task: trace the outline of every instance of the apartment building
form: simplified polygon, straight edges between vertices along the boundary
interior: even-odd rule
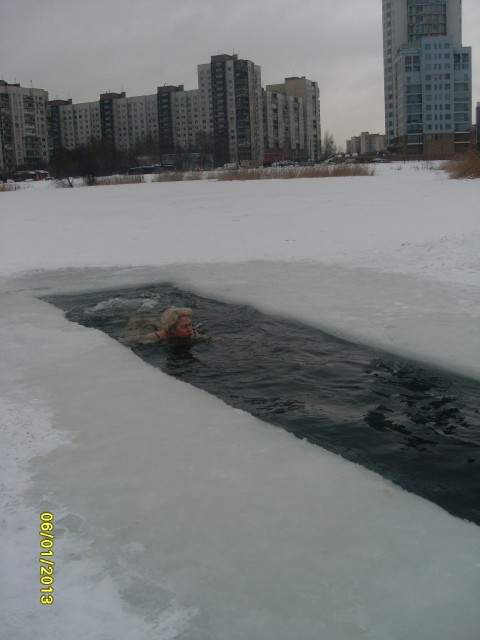
[[[185,91],[183,84],[159,86],[155,94],[127,98],[125,93],[105,92],[96,101],[74,104],[71,99],[48,101],[48,92],[38,89],[26,89],[19,86],[0,82],[0,167],[4,173],[12,171],[20,165],[45,163],[62,149],[74,150],[97,140],[109,143],[118,151],[131,152],[143,145],[153,155],[165,155],[196,151],[206,157],[213,156],[216,167],[230,162],[246,167],[262,165],[265,147],[282,151],[287,157],[318,160],[320,156],[320,113],[318,84],[303,77],[286,78],[282,84],[269,86],[265,92],[261,86],[261,69],[251,61],[232,55],[221,54],[211,57],[210,63],[197,65],[198,89]]]
[[[102,136],[100,109],[100,102],[73,104],[71,100],[54,100],[49,103],[49,121],[51,148],[52,155],[57,152],[61,147],[72,150],[84,145],[88,145],[93,139],[101,140]]]
[[[265,150],[271,158],[276,159],[288,156],[291,160],[309,156],[305,146],[304,113],[303,101],[299,97],[287,96],[283,90],[273,90],[269,85],[264,92],[264,117],[265,139]]]
[[[26,88],[0,80],[0,173],[10,173],[19,167],[36,168],[42,168],[49,160],[49,153],[47,117],[48,92],[42,89]]]
[[[123,92],[121,95],[112,99],[113,131],[108,139],[105,117],[103,121],[102,140],[111,139],[115,148],[120,151],[129,151],[148,141],[158,144],[159,127],[158,118],[157,94],[127,98]],[[100,106],[105,98],[101,95]]]
[[[285,91],[287,96],[291,96],[299,98],[303,101],[304,125],[305,149],[307,153],[308,157],[316,161],[320,159],[321,145],[320,112],[319,89],[317,83],[302,76],[285,78]]]
[[[159,149],[168,154],[174,153],[177,146],[177,142],[175,134],[175,111],[176,103],[173,96],[178,92],[184,92],[184,86],[166,85],[157,89],[157,109],[159,128]]]
[[[220,166],[226,163],[234,163],[244,166],[259,166],[263,161],[264,146],[263,139],[263,115],[261,77],[261,68],[250,61],[239,59],[237,55],[222,54],[211,57],[210,63],[198,65],[200,118],[199,123],[200,130],[206,134],[213,133],[215,164]]]
[[[159,147],[164,154],[180,153],[196,148],[200,126],[199,89],[186,91],[183,86],[166,85],[157,89],[159,132]]]
[[[316,161],[320,160],[321,148],[320,109],[318,84],[303,77],[286,77],[284,83],[268,85],[264,93],[265,143],[267,149],[274,154],[276,150],[282,150],[293,159],[310,159]]]
[[[54,100],[49,103],[49,128],[52,153],[57,151],[62,147],[72,150],[81,146],[85,146],[96,140],[101,140],[109,142],[119,151],[129,151],[150,138],[158,142],[157,94],[127,98],[124,92],[120,93],[110,93],[101,94],[100,100],[86,103],[72,104],[71,100]]]
[[[369,155],[383,152],[385,149],[385,135],[381,134],[371,134],[368,132],[363,132],[358,136],[353,136],[348,140],[346,142],[346,152],[350,154]]]
[[[198,66],[199,89],[185,91],[183,85],[169,85],[158,87],[156,94],[129,98],[123,93],[106,93],[101,95],[99,101],[75,105],[69,101],[55,100],[49,104],[49,116],[52,150],[61,148],[74,149],[96,139],[109,142],[118,150],[129,151],[148,141],[156,145],[160,154],[176,154],[197,149],[199,145],[199,134],[213,138],[215,162],[219,166],[227,162],[234,162],[244,166],[257,166],[263,162],[263,113],[261,97],[261,68],[246,60],[239,60],[237,56],[213,56],[210,63]]]
[[[471,108],[472,85],[471,58],[471,48],[462,46],[461,35],[461,0],[383,0],[384,88],[386,133],[388,146],[405,155],[418,154],[429,156],[451,156],[468,148],[472,117]]]

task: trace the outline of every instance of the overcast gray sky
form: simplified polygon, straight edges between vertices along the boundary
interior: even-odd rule
[[[363,131],[384,133],[381,0],[42,0],[0,0],[0,79],[45,89],[51,98],[72,98],[75,103],[97,100],[104,91],[126,91],[128,97],[156,93],[157,86],[168,84],[184,84],[185,89],[197,89],[197,64],[209,62],[211,55],[233,52],[261,66],[263,85],[280,82],[291,75],[304,76],[319,83],[320,90],[322,138],[326,130],[332,133],[338,145],[344,146],[346,139]],[[474,68],[473,91],[474,104],[480,100],[480,0],[463,0],[463,45],[472,46]]]

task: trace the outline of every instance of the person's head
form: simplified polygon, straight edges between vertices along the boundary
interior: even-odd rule
[[[183,307],[170,307],[161,315],[161,328],[169,335],[180,338],[189,338],[193,335],[192,318],[192,309]]]

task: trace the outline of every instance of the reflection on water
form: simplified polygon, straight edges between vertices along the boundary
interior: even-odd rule
[[[66,311],[69,318],[87,326],[100,328],[116,339],[126,335],[129,320],[147,314],[153,322],[168,305],[194,307],[194,323],[201,332],[225,337],[223,342],[194,340],[189,344],[178,342],[139,345],[133,349],[144,360],[172,375],[216,395],[229,404],[250,413],[378,472],[409,490],[435,502],[454,514],[480,523],[480,384],[340,340],[314,329],[263,314],[248,306],[230,305],[199,297],[166,284],[138,290],[103,292],[79,296],[48,298]]]

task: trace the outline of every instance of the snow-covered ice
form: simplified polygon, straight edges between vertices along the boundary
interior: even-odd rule
[[[455,181],[418,163],[380,165],[374,177],[224,183],[212,181],[64,189],[45,183],[0,196],[0,310],[3,575],[2,587],[3,635],[10,640],[43,637],[63,639],[286,639],[477,640],[480,632],[480,530],[362,468],[269,425],[151,367],[101,332],[69,323],[60,311],[38,298],[42,295],[165,281],[220,299],[250,303],[262,310],[298,319],[330,332],[480,379],[480,181]],[[51,607],[39,605],[39,514],[46,509],[55,513],[55,602]]]

